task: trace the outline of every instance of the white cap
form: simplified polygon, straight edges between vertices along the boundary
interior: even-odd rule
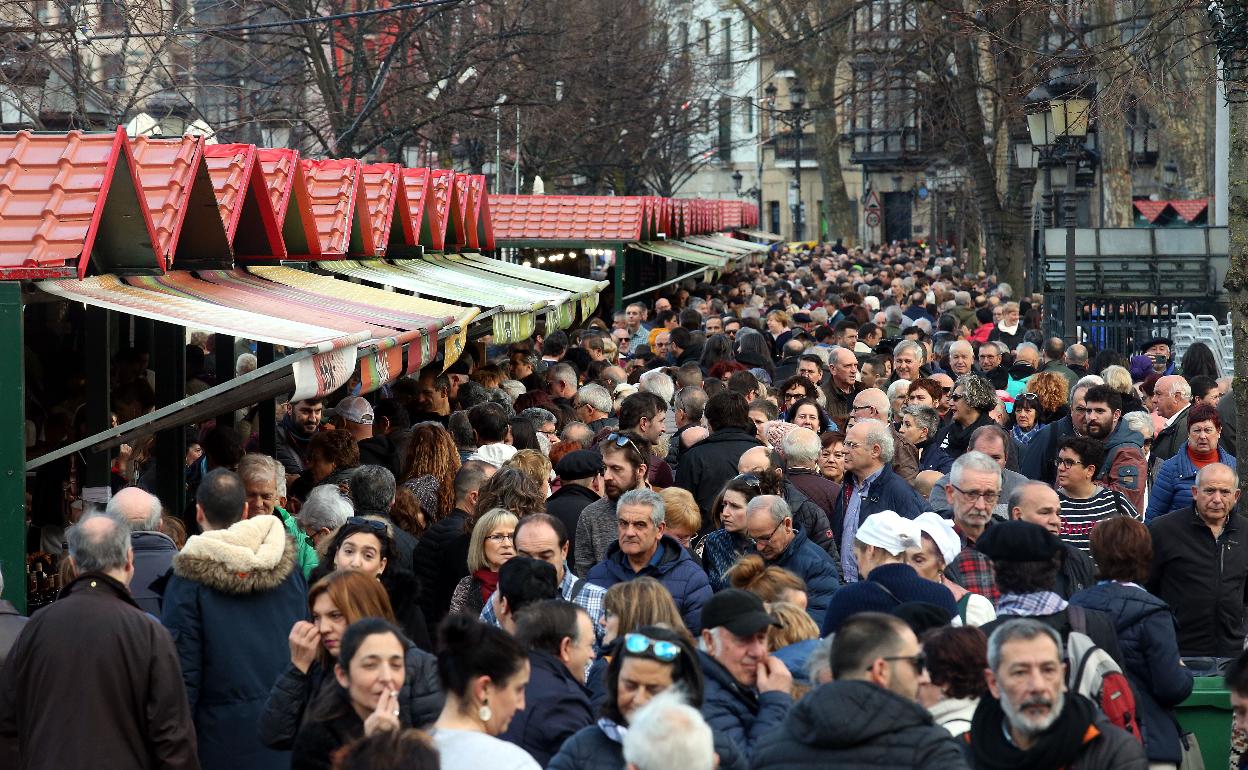
[[[921,546],[922,531],[916,522],[902,517],[894,511],[886,510],[871,515],[860,525],[855,534],[855,539],[869,545],[881,548],[894,555],[898,555],[908,549]]]
[[[878,298],[872,295],[868,295],[863,298],[863,303],[866,308],[872,312],[878,312],[880,308],[880,302]]]
[[[934,512],[929,511],[921,514],[915,519],[915,523],[919,525],[921,532],[930,536],[936,545],[946,565],[951,565],[961,551],[962,546],[960,538],[954,529],[953,522]]]
[[[490,464],[497,468],[501,468],[503,464],[512,458],[517,452],[514,446],[503,443],[495,443],[482,446],[469,456],[468,460],[479,460]]]

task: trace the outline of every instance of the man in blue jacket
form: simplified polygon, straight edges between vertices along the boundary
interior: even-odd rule
[[[856,531],[867,518],[880,511],[891,510],[908,519],[913,519],[926,509],[925,501],[891,467],[895,447],[891,429],[884,422],[869,419],[856,421],[847,434],[844,444],[848,457],[845,463],[846,474],[842,491],[836,502],[831,522],[841,557],[841,573],[846,583],[855,582],[860,578],[853,547]]]
[[[297,566],[297,548],[277,516],[249,516],[245,485],[235,473],[219,468],[205,475],[197,493],[197,519],[204,532],[190,538],[173,562],[173,573],[165,590],[161,621],[174,637],[197,735],[200,763],[204,770],[284,770],[290,765],[289,753],[270,750],[260,743],[257,724],[272,686],[289,663],[288,633],[295,622],[306,619],[306,581]]]
[[[744,756],[750,756],[758,742],[781,724],[794,702],[791,695],[792,675],[781,661],[767,652],[766,637],[768,628],[779,623],[765,609],[761,598],[740,589],[724,589],[709,600],[702,611],[698,658],[705,677],[702,715],[714,730],[727,736]]]
[[[609,547],[606,557],[589,571],[587,578],[590,583],[605,588],[643,576],[653,577],[661,582],[671,594],[689,630],[696,634],[700,628],[701,608],[713,594],[706,574],[675,538],[665,535],[665,508],[662,498],[649,489],[633,489],[620,496],[617,503],[618,540]]]
[[[783,568],[795,574],[805,582],[807,591],[807,611],[818,626],[822,625],[825,612],[833,594],[840,586],[837,566],[824,550],[809,540],[804,531],[794,526],[791,510],[783,498],[775,495],[760,495],[748,503],[746,515],[746,531],[757,552],[768,564]]]

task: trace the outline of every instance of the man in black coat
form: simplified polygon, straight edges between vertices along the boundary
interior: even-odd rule
[[[685,450],[675,476],[675,486],[689,490],[697,501],[703,517],[702,532],[707,532],[714,528],[711,522],[711,510],[715,499],[727,481],[738,474],[737,463],[742,454],[753,447],[762,446],[755,433],[755,428],[749,417],[748,403],[744,396],[729,390],[715,395],[707,404],[705,414],[711,433],[707,438]]]
[[[603,493],[605,465],[601,454],[590,450],[576,450],[563,456],[554,467],[555,472],[562,483],[559,489],[547,499],[546,511],[561,521],[568,535],[568,551],[574,553],[574,534],[582,511],[590,504],[600,499]]]
[[[1192,491],[1194,505],[1156,518],[1149,523],[1154,548],[1153,563],[1147,589],[1172,607],[1178,622],[1178,645],[1182,656],[1236,657],[1242,649],[1246,631],[1245,612],[1245,593],[1248,583],[1248,522],[1234,511],[1239,495],[1237,474],[1227,466],[1215,462],[1198,471]]]
[[[935,724],[929,712],[916,702],[922,667],[922,650],[913,632],[903,621],[888,615],[865,611],[849,618],[835,635],[831,655],[832,682],[820,686],[793,707],[779,727],[760,738],[751,758],[754,770],[777,770],[797,767],[890,768],[915,767],[955,770],[968,768],[960,748],[946,729]]]
[[[594,713],[585,684],[588,668],[594,657],[595,632],[589,615],[583,608],[562,599],[550,599],[521,610],[517,618],[516,639],[530,651],[530,678],[525,690],[525,708],[516,712],[502,737],[526,750],[542,767],[546,767],[565,741],[578,731],[594,722]]]
[[[135,570],[127,526],[109,516],[89,515],[66,532],[71,558],[79,576],[62,590],[59,600],[37,613],[25,627],[0,674],[0,767],[40,769],[83,767],[199,768],[195,732],[176,650],[167,630],[137,605],[127,589]]]
[[[422,610],[429,625],[434,628],[448,612],[451,598],[457,583],[468,575],[467,561],[471,527],[475,517],[480,488],[497,470],[492,464],[470,459],[462,464],[454,479],[455,507],[447,517],[434,523],[426,530],[413,555],[415,573],[420,582]]]
[[[1009,497],[1007,504],[1010,519],[1026,521],[1043,527],[1054,536],[1059,535],[1061,523],[1060,499],[1053,488],[1041,482],[1030,481],[1017,487]],[[1063,598],[1069,600],[1072,595],[1095,584],[1096,567],[1090,556],[1077,546],[1063,542],[1064,552],[1054,591]]]

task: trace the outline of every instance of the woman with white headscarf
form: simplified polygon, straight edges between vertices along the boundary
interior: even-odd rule
[[[921,546],[907,549],[907,560],[919,576],[942,585],[949,589],[957,602],[958,614],[952,625],[980,626],[995,619],[996,613],[992,603],[987,597],[971,592],[944,576],[945,566],[955,560],[961,549],[961,542],[950,521],[933,512],[926,512],[914,519],[922,532]]]

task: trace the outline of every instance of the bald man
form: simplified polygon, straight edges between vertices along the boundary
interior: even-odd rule
[[[105,513],[113,519],[127,524],[130,530],[130,540],[133,551],[134,571],[130,586],[132,595],[141,609],[159,617],[162,606],[162,595],[151,588],[152,584],[167,573],[178,550],[173,540],[161,531],[162,519],[162,505],[156,497],[137,487],[129,487],[121,490],[109,500]]]
[[[850,414],[851,422],[867,419],[879,420],[889,425],[894,439],[894,454],[892,465],[894,472],[908,483],[913,483],[918,473],[918,451],[916,446],[899,433],[894,425],[891,405],[886,393],[878,388],[866,388],[859,392],[854,398]]]

